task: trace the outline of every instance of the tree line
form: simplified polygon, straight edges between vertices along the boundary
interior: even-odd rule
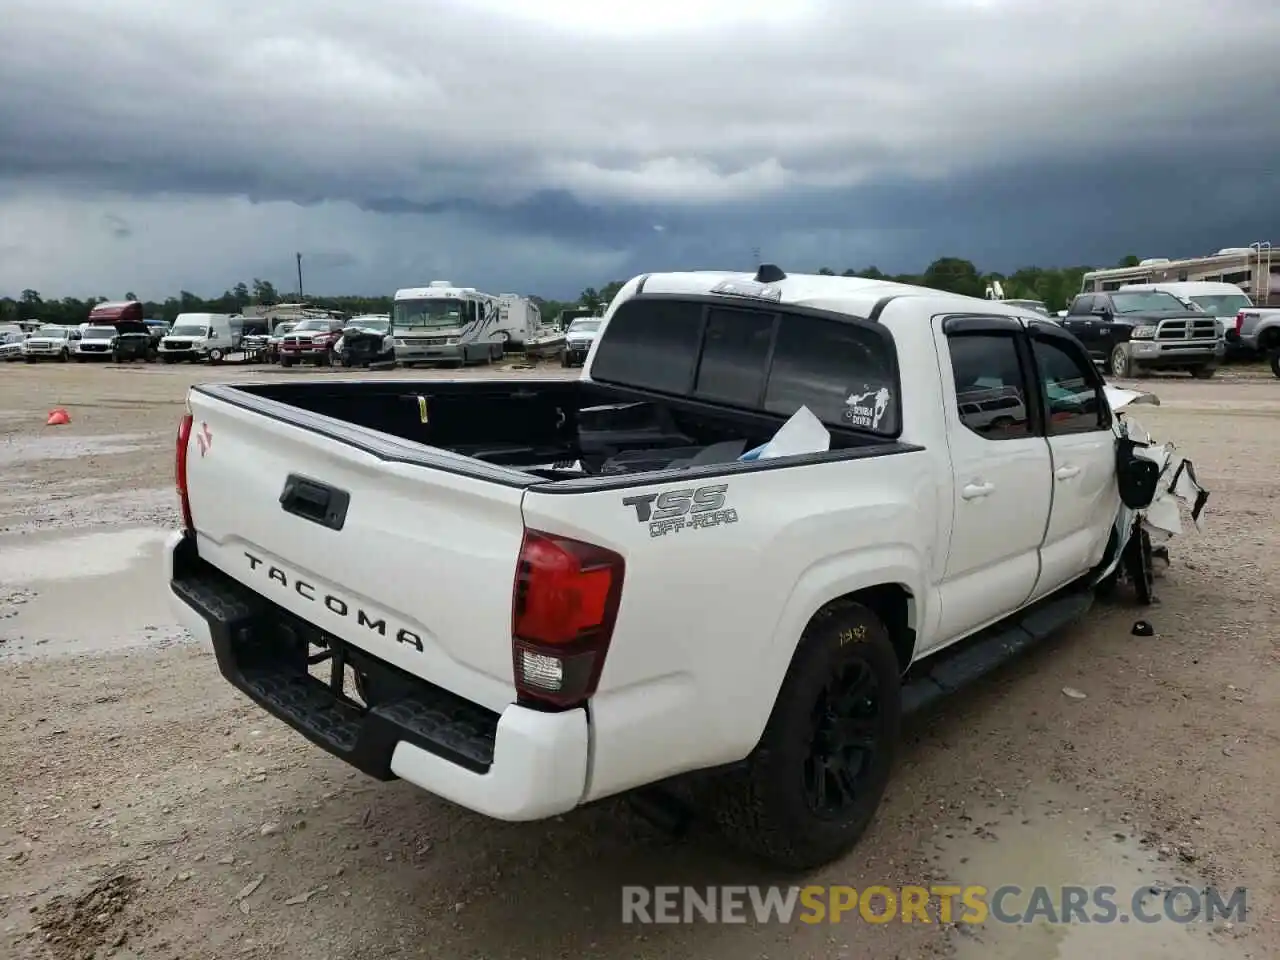
[[[981,272],[971,261],[953,257],[937,258],[921,274],[886,274],[874,266],[843,270],[839,275],[907,283],[974,297],[983,297],[990,282],[999,280],[1006,298],[1042,300],[1051,310],[1060,310],[1080,290],[1083,274],[1094,267],[1084,266],[1060,268],[1024,267],[1009,274]],[[146,315],[170,322],[180,313],[206,312],[235,314],[252,305],[268,305],[296,299],[277,290],[270,281],[255,278],[251,284],[240,282],[217,297],[207,298],[184,290],[162,301],[143,301]],[[35,321],[46,323],[77,324],[85,321],[92,306],[114,298],[105,297],[44,299],[36,289],[25,289],[18,298],[0,297],[0,322]],[[339,296],[335,297],[308,297],[306,301],[319,307],[340,311],[348,316],[390,313],[391,296]],[[574,301],[561,301],[533,296],[545,319],[554,319],[564,309],[577,306],[598,307],[608,303],[625,281],[615,280],[599,288],[586,288]],[[1118,266],[1137,266],[1138,258],[1132,255],[1121,260]],[[838,275],[836,270],[824,266],[816,272],[823,275]],[[138,299],[131,291],[116,299],[133,300]]]

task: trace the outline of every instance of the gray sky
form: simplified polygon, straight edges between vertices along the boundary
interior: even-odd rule
[[[301,250],[311,293],[382,293],[435,279],[557,297],[648,269],[749,267],[754,247],[789,270],[875,266],[915,271],[940,254],[967,256],[986,269],[1110,262],[1123,255],[1172,256],[1280,238],[1280,68],[1280,4],[1261,0],[832,0],[654,0],[608,3],[567,0],[372,0],[365,4],[232,0],[0,0],[0,294],[34,286],[46,296],[212,294],[256,276],[293,287],[293,252]]]

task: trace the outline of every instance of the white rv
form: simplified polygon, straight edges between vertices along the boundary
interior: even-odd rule
[[[1150,258],[1142,260],[1137,266],[1113,268],[1091,271],[1083,275],[1080,293],[1111,292],[1132,285],[1207,282],[1233,285],[1260,307],[1280,306],[1280,259],[1273,260],[1271,242],[1257,242],[1248,247],[1223,248],[1213,255],[1172,260],[1168,258]]]
[[[534,339],[542,332],[542,319],[539,306],[529,298],[509,293],[499,294],[499,336],[503,337],[508,344],[514,347],[523,347],[527,341]]]
[[[449,281],[437,280],[424,287],[396,290],[392,309],[392,332],[397,360],[403,364],[428,363],[447,363],[457,366],[480,362],[489,363],[501,358],[507,343],[523,344],[532,315],[533,329],[537,328],[538,308],[524,298],[513,295],[494,296],[469,287],[455,287]]]

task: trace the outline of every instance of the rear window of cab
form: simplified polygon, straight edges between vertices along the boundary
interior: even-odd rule
[[[597,347],[591,374],[592,380],[788,417],[805,405],[825,424],[895,437],[900,431],[900,403],[895,346],[889,331],[870,321],[752,303],[739,304],[719,298],[696,299],[640,296],[619,306]]]

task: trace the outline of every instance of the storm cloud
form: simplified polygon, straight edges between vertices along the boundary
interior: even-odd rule
[[[378,0],[365,6],[219,0],[174,5],[148,0],[3,0],[0,104],[0,293],[33,285],[48,295],[211,293],[256,275],[289,287],[295,249],[303,252],[313,292],[380,292],[441,277],[486,288],[563,295],[646,269],[748,266],[755,250],[793,269],[871,265],[908,271],[943,253],[972,257],[988,268],[1111,261],[1126,253],[1167,257],[1273,238],[1280,202],[1280,6],[1249,0],[1040,0],[908,0],[897,4],[795,0],[789,4],[660,0],[627,5],[501,0]]]

